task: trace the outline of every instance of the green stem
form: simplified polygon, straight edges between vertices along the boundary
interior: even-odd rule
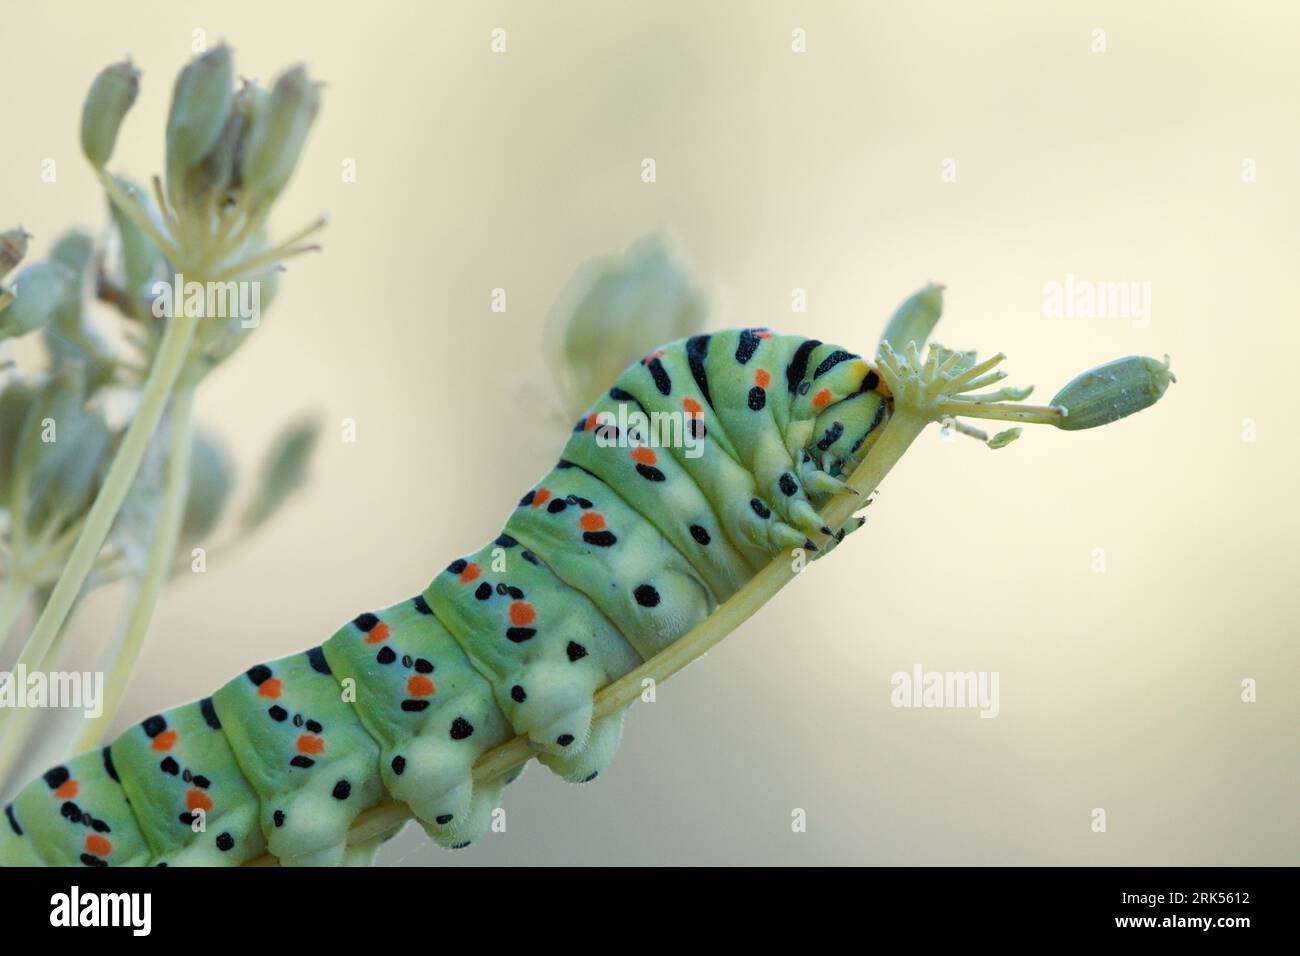
[[[21,614],[31,593],[32,588],[27,579],[11,575],[7,577],[0,591],[0,645],[2,645],[17,619]]]
[[[97,745],[120,704],[137,662],[162,590],[171,573],[188,495],[194,432],[193,420],[194,386],[182,386],[172,400],[170,419],[170,445],[161,510],[154,532],[146,565],[129,617],[124,639],[112,665],[105,686],[105,699],[101,714],[86,724],[73,751],[79,752]]]
[[[138,408],[120,445],[66,565],[19,658],[29,671],[40,670],[81,591],[136,476],[150,441],[183,367],[198,321],[198,317],[180,316],[168,321]],[[24,741],[24,735],[13,728],[14,715],[31,713],[25,710],[0,713],[0,785],[7,779]]]

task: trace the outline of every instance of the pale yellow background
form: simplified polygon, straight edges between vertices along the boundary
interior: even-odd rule
[[[1300,9],[1293,4],[1019,3],[240,3],[4,3],[0,23],[0,89],[4,89],[0,216],[38,234],[37,254],[69,224],[102,225],[101,201],[76,147],[79,103],[96,69],[130,51],[146,75],[112,165],[140,177],[158,169],[169,88],[197,27],[235,44],[239,71],[266,79],[299,58],[329,83],[319,124],[276,225],[285,232],[325,209],[333,215],[323,255],[295,263],[264,329],[201,393],[201,419],[227,437],[246,480],[274,431],[294,414],[318,408],[327,422],[313,483],[260,537],[168,591],[122,722],[204,693],[253,662],[317,643],[355,613],[415,594],[438,568],[493,536],[518,495],[554,461],[565,433],[540,352],[544,315],[576,266],[658,228],[669,229],[714,297],[714,325],[769,325],[870,351],[893,306],[930,278],[949,285],[942,342],[1009,354],[1013,381],[1052,391],[1077,371],[1127,353],[1172,354],[1179,382],[1155,411],[1094,433],[1034,432],[1000,453],[928,432],[885,484],[865,532],[632,715],[618,760],[596,785],[568,788],[535,766],[507,793],[508,831],[459,854],[443,854],[412,829],[382,852],[383,863],[920,863],[1248,864],[1297,862],[1297,732],[1296,279],[1300,151]],[[891,708],[889,676],[915,666],[1001,673],[1001,716]],[[1150,282],[1153,320],[1044,318],[1043,286],[1065,279]],[[102,638],[117,606],[108,594],[83,609],[78,633]],[[489,53],[489,30],[507,28],[509,53]],[[490,289],[508,289],[508,313],[489,312]],[[807,288],[809,312],[791,314],[792,288]],[[1258,704],[1239,702],[1243,678],[1258,680]],[[642,157],[658,161],[658,182],[639,181]],[[807,54],[790,52],[793,28],[807,30]],[[39,181],[42,159],[57,160],[57,183]],[[339,441],[342,419],[356,419],[357,443]],[[1090,832],[1092,809],[1106,809],[1108,832]],[[791,833],[793,809],[807,811],[808,833]],[[1105,29],[1107,52],[1090,54],[1093,28]],[[356,159],[358,182],[341,182],[344,159]],[[940,181],[945,158],[957,160],[957,182]],[[1258,182],[1243,183],[1244,160],[1257,163]]]

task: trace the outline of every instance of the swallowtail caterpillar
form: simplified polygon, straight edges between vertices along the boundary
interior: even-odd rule
[[[378,844],[414,816],[438,844],[460,848],[484,833],[503,788],[533,755],[567,781],[588,782],[608,765],[620,740],[624,714],[646,675],[662,681],[734,629],[802,569],[792,554],[822,557],[862,522],[853,515],[926,424],[968,417],[1079,428],[1102,424],[1154,403],[1172,379],[1166,364],[1135,356],[1083,374],[1046,406],[1021,405],[1025,390],[979,392],[1001,379],[1001,354],[977,363],[975,354],[923,346],[941,310],[940,287],[930,286],[900,306],[873,363],[835,344],[753,328],[697,336],[664,346],[631,366],[575,426],[556,466],[516,503],[499,537],[444,567],[420,595],[357,616],[317,648],[250,668],[206,698],[147,718],[106,746],[51,769],[20,792],[0,821],[0,863],[23,865],[231,865],[259,861],[312,865],[366,862]],[[660,412],[684,424],[677,444],[654,446],[643,432]],[[999,448],[1019,432],[1015,428],[988,442]]]

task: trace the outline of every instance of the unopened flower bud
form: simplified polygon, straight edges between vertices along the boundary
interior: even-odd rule
[[[654,347],[701,331],[707,312],[706,298],[662,238],[651,235],[635,242],[622,259],[605,258],[586,263],[564,289],[550,315],[550,356],[561,393],[574,414],[589,406],[632,361],[642,358]]]
[[[882,341],[888,342],[898,353],[903,354],[909,342],[915,342],[918,350],[923,349],[930,335],[941,316],[943,307],[942,294],[945,286],[931,283],[915,293],[901,304],[890,319],[882,336]]]
[[[1132,414],[1150,406],[1160,399],[1170,383],[1176,380],[1169,367],[1168,357],[1162,362],[1151,357],[1128,356],[1080,374],[1065,386],[1052,400],[1052,405],[1063,406],[1068,413],[1054,424],[1063,430],[1079,430],[1101,426]]]
[[[234,90],[233,61],[230,48],[223,44],[195,59],[182,70],[176,82],[166,131],[167,151],[167,165],[169,176],[179,174],[205,157],[215,144],[230,115]]]
[[[84,102],[81,123],[81,143],[84,154],[94,168],[102,168],[112,155],[119,130],[125,116],[134,103],[139,91],[139,70],[129,60],[108,66],[97,75]]]
[[[265,201],[272,201],[283,189],[293,172],[319,108],[319,86],[310,79],[302,66],[297,66],[280,76],[264,105],[256,104],[253,124],[244,140],[240,164],[240,177],[244,187],[256,193]]]
[[[72,274],[63,266],[55,262],[38,262],[20,272],[12,289],[14,298],[0,315],[0,339],[26,334],[45,325],[57,309],[74,290]]]
[[[22,259],[26,253],[30,236],[20,227],[0,233],[0,280],[4,279],[9,273]]]

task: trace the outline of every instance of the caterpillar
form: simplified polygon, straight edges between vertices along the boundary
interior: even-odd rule
[[[405,803],[431,838],[444,847],[461,848],[485,833],[509,776],[477,784],[471,770],[482,755],[519,734],[529,739],[543,764],[568,782],[590,782],[609,764],[620,741],[626,707],[597,716],[592,695],[692,630],[781,553],[801,548],[815,558],[831,551],[862,519],[830,527],[821,512],[896,415],[897,368],[862,357],[832,344],[755,327],[689,337],[662,347],[630,366],[574,426],[557,464],[517,501],[500,534],[480,550],[452,560],[419,595],[355,617],[316,648],[251,667],[205,698],[147,718],[104,747],[54,767],[19,791],[0,822],[0,862],[9,865],[237,865],[271,853],[283,866],[364,863],[387,834],[349,848],[347,834],[360,813],[390,798]],[[676,441],[654,443],[655,425],[680,423]],[[987,381],[971,357],[963,382]],[[966,354],[943,351],[945,371]]]

